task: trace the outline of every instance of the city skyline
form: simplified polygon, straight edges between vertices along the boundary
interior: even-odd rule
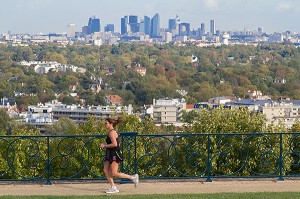
[[[108,24],[114,24],[117,32],[120,32],[121,18],[127,15],[137,15],[139,20],[145,16],[153,17],[157,12],[160,16],[161,27],[168,28],[168,20],[178,15],[182,23],[183,22],[191,23],[191,28],[198,29],[201,23],[205,23],[208,31],[211,19],[216,20],[216,29],[222,31],[247,30],[257,30],[258,27],[262,27],[268,33],[289,31],[296,32],[300,32],[300,24],[295,22],[300,16],[300,1],[292,0],[268,0],[262,1],[254,0],[250,1],[234,0],[188,0],[184,1],[174,0],[166,0],[162,1],[156,0],[135,0],[121,1],[113,0],[109,1],[99,0],[87,0],[83,2],[78,0],[68,1],[70,0],[13,0],[7,1],[1,0],[0,16],[1,20],[0,25],[0,34],[9,32],[14,33],[28,33],[33,34],[40,33],[67,32],[67,24],[75,24],[76,31],[81,31],[81,27],[88,25],[88,20],[91,16],[95,16],[101,20],[101,31],[104,31],[104,26]]]

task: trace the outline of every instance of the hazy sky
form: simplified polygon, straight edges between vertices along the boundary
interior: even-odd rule
[[[173,18],[178,15],[182,22],[190,22],[192,28],[198,29],[201,23],[205,23],[206,27],[206,31],[209,31],[209,19],[216,19],[217,29],[222,31],[237,30],[242,30],[246,28],[250,30],[257,30],[258,27],[262,27],[269,33],[290,30],[294,32],[300,32],[300,24],[298,21],[300,18],[300,0],[0,0],[0,34],[10,31],[13,33],[38,33],[67,32],[67,24],[72,23],[76,24],[76,31],[81,31],[82,26],[87,25],[89,17],[94,15],[101,20],[101,30],[104,30],[104,26],[109,23],[113,23],[118,31],[120,30],[120,18],[126,15],[137,15],[141,19],[145,14],[151,18],[157,13],[160,13],[161,27],[167,27],[168,19]]]

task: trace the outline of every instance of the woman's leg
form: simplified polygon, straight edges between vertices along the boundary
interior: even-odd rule
[[[112,177],[123,178],[124,178],[128,179],[133,180],[133,176],[125,174],[125,173],[118,172],[119,163],[118,163],[115,161],[113,161],[110,165],[110,169],[111,175]]]
[[[104,165],[104,169],[103,170],[106,177],[111,186],[115,186],[112,174],[110,170],[110,165],[109,161],[105,161]]]

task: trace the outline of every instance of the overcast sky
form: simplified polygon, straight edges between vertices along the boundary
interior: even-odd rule
[[[257,30],[258,27],[263,27],[267,33],[282,32],[289,30],[295,32],[300,32],[300,24],[298,21],[300,18],[300,0],[0,0],[0,34],[10,31],[13,33],[42,33],[67,32],[67,24],[72,23],[76,24],[76,31],[81,31],[82,26],[87,25],[89,17],[94,15],[101,20],[101,31],[106,24],[113,23],[118,31],[120,30],[120,18],[126,15],[137,15],[141,19],[145,14],[151,18],[157,13],[160,13],[161,27],[167,27],[168,19],[173,18],[178,15],[182,22],[190,22],[192,28],[198,29],[201,23],[205,23],[206,27],[206,31],[209,31],[209,20],[212,19],[216,20],[217,29],[222,31],[239,30],[243,30],[246,28],[250,30]]]

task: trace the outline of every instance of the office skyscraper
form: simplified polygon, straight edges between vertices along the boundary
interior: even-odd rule
[[[205,24],[203,23],[201,23],[200,28],[200,36],[202,36],[206,34],[205,28]]]
[[[68,29],[67,32],[67,37],[72,38],[76,37],[75,36],[75,24],[68,24],[67,29]]]
[[[176,17],[173,19],[169,19],[168,27],[168,31],[172,33],[174,35],[178,35],[179,33],[179,26],[180,20],[177,14]]]
[[[190,36],[190,23],[180,23],[179,26],[179,35],[182,36]]]
[[[128,16],[123,16],[125,17],[121,18],[121,34],[126,34],[128,31],[127,26],[129,21],[128,20]]]
[[[129,23],[130,31],[134,33],[139,32],[139,29],[138,16],[133,15],[129,15]]]
[[[84,34],[88,34],[88,26],[83,26],[82,29],[82,33]]]
[[[107,32],[112,32],[113,34],[114,30],[114,24],[108,24],[104,27],[104,31]]]
[[[215,20],[210,20],[210,33],[211,35],[215,35],[216,33],[216,24]]]
[[[100,19],[99,19],[94,16],[90,18],[89,17],[88,28],[88,34],[91,34],[95,32],[100,32]]]
[[[159,36],[160,32],[160,17],[158,13],[156,14],[155,14],[151,20],[151,31],[150,35],[156,37],[154,36]]]
[[[150,35],[151,33],[151,20],[148,16],[144,16],[144,32],[146,35]]]
[[[170,32],[175,29],[176,29],[177,26],[176,19],[169,19],[169,21],[168,28]]]
[[[173,19],[169,19],[169,21],[168,28],[171,33],[172,31],[173,30],[179,29],[178,28],[178,26],[180,22],[180,20],[177,14],[176,17]]]

